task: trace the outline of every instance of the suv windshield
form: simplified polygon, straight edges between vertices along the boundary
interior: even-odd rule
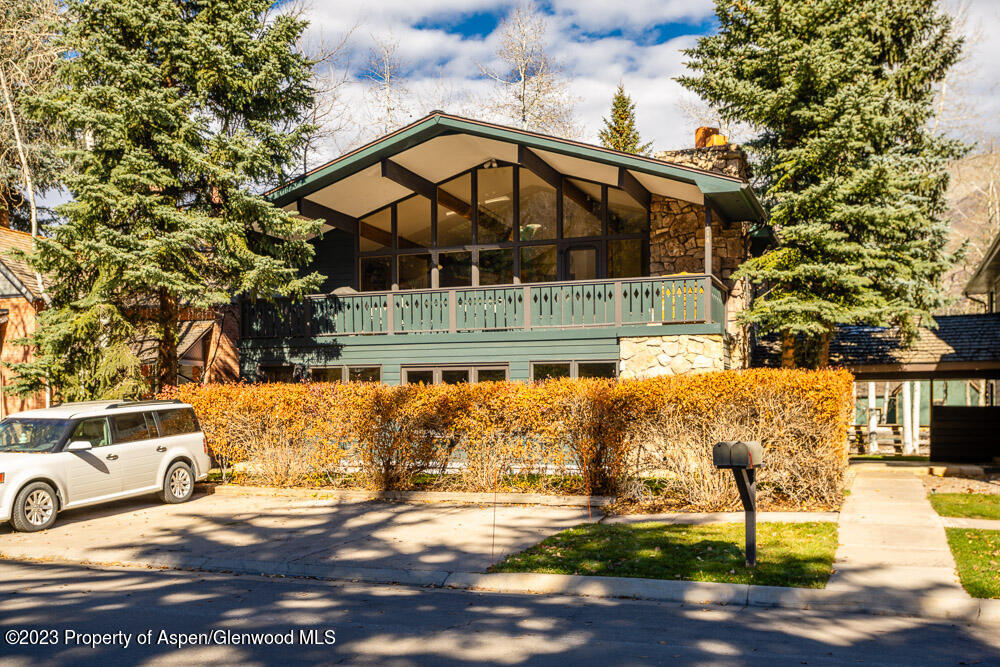
[[[49,452],[55,449],[63,439],[72,424],[70,420],[40,419],[8,418],[0,422],[0,453],[5,452],[34,453]]]

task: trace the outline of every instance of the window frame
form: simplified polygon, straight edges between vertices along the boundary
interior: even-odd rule
[[[539,359],[529,363],[529,382],[541,381],[535,379],[535,366],[542,364],[569,364],[570,368],[569,379],[579,379],[579,364],[612,364],[614,368],[614,372],[613,379],[617,380],[620,376],[619,359],[575,359],[571,360],[563,359]]]
[[[335,364],[333,365],[324,365],[308,366],[307,371],[310,382],[318,382],[313,377],[313,370],[331,370],[335,369],[340,371],[341,379],[338,381],[345,384],[351,382],[350,377],[350,369],[378,369],[379,382],[382,382],[383,374],[383,366],[380,364],[353,364],[339,365]]]
[[[439,255],[443,253],[467,251],[472,253],[471,287],[495,287],[525,284],[521,279],[521,248],[531,246],[556,245],[558,260],[555,282],[572,282],[565,278],[568,268],[563,258],[571,247],[582,245],[597,245],[597,280],[608,279],[608,242],[614,240],[638,239],[642,241],[640,265],[643,269],[643,277],[649,274],[649,259],[651,208],[637,201],[638,206],[645,209],[646,218],[645,232],[612,234],[609,225],[609,190],[620,190],[627,196],[632,196],[617,187],[589,179],[563,174],[556,188],[556,238],[525,241],[520,240],[520,171],[526,168],[517,164],[496,160],[494,164],[495,168],[513,167],[512,189],[513,227],[510,240],[491,243],[479,243],[478,203],[479,199],[478,172],[489,167],[479,165],[450,176],[434,184],[434,198],[427,198],[431,209],[431,247],[399,248],[397,207],[401,203],[421,194],[412,193],[357,217],[359,221],[390,209],[391,235],[390,247],[366,252],[360,250],[361,229],[355,234],[355,278],[357,286],[362,287],[362,261],[367,258],[388,257],[390,262],[389,290],[359,290],[363,293],[418,291],[425,289],[465,289],[466,287],[441,288],[438,275]],[[438,245],[438,190],[442,185],[465,175],[470,175],[471,221],[471,243],[446,246]],[[597,235],[574,237],[564,237],[564,184],[568,178],[601,187],[601,232]],[[481,250],[513,249],[512,283],[481,285],[479,277],[479,254]],[[399,287],[398,265],[399,257],[412,254],[429,254],[431,267],[430,288],[403,289]]]
[[[112,444],[116,445],[136,443],[158,438],[160,437],[158,426],[154,417],[152,417],[151,411],[131,411],[107,415],[111,427],[112,439]],[[120,433],[116,422],[116,418],[135,414],[139,414],[143,417],[146,427],[147,436],[144,438],[138,438],[130,440],[120,440]],[[150,428],[152,426],[152,433]]]
[[[115,437],[108,415],[99,416],[85,417],[76,420],[70,432],[66,438],[66,445],[74,441],[73,436],[77,428],[84,422],[102,420],[104,421],[105,431],[109,440],[106,445],[92,445],[92,448],[98,448],[112,446],[116,444]]]
[[[197,416],[192,407],[182,407],[180,408],[172,408],[156,410],[152,412],[158,437],[173,437],[196,434],[201,431],[200,425],[198,421]],[[161,415],[165,413],[178,411],[187,411],[191,413],[191,417],[194,427],[194,431],[186,431],[181,433],[167,434],[162,425]]]
[[[442,384],[442,372],[446,370],[466,370],[469,375],[469,383],[474,384],[480,381],[478,377],[481,370],[503,370],[505,374],[505,382],[510,380],[510,363],[494,362],[478,363],[432,364],[402,365],[400,371],[400,385],[409,385],[409,373],[414,371],[421,372],[432,372],[432,385]]]

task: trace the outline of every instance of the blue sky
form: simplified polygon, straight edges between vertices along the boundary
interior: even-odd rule
[[[562,63],[572,86],[583,140],[594,142],[617,82],[622,81],[636,103],[639,130],[658,149],[690,147],[697,125],[718,123],[718,118],[672,80],[684,72],[682,51],[716,28],[713,0],[546,0],[536,4],[548,17],[548,52]],[[399,58],[406,64],[406,84],[413,100],[408,118],[417,118],[430,109],[441,108],[459,113],[472,108],[454,108],[449,100],[459,97],[484,98],[489,86],[478,66],[495,64],[498,24],[516,3],[511,0],[314,0],[307,17],[312,21],[311,33],[332,41],[353,29],[348,45],[350,85],[343,92],[361,125],[364,120],[364,93],[358,76],[374,38],[397,41]],[[968,58],[951,89],[992,126],[1000,115],[999,76],[993,64],[1000,61],[1000,36],[992,28],[1000,23],[1000,0],[943,0],[944,6],[959,6],[968,1],[966,29],[972,37]],[[745,139],[736,128],[728,128],[737,140]],[[345,146],[329,148],[332,154]]]
[[[695,101],[671,79],[683,72],[681,49],[694,45],[696,38],[714,29],[713,0],[548,0],[537,5],[548,17],[547,52],[561,63],[572,86],[583,140],[594,141],[618,82],[622,81],[636,103],[640,131],[658,147],[669,148],[690,146],[697,123],[679,108]],[[484,98],[490,83],[484,79],[480,67],[495,64],[499,24],[515,3],[509,0],[339,0],[335,2],[316,0],[308,12],[312,33],[331,41],[353,29],[349,43],[349,77],[357,83],[344,92],[362,124],[364,101],[360,72],[374,39],[397,41],[398,54],[405,65],[408,88],[414,100],[410,118],[418,118],[433,107],[461,113],[469,108],[451,108],[448,97]]]

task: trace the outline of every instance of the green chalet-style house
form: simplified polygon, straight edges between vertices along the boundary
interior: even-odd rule
[[[732,280],[733,270],[768,237],[762,209],[748,184],[745,153],[716,135],[709,146],[644,157],[434,111],[428,116],[326,164],[267,194],[276,206],[325,223],[314,242],[315,258],[305,271],[324,274],[323,293],[276,304],[246,301],[241,304],[240,364],[242,377],[251,381],[381,381],[389,384],[529,380],[553,377],[642,377],[740,367],[748,363],[747,337],[733,318],[749,298],[745,286]]]

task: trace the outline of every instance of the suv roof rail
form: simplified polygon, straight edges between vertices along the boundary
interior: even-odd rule
[[[176,399],[151,399],[153,400],[133,401],[125,401],[108,405],[106,409],[114,409],[124,407],[131,407],[147,405],[179,404],[183,404],[183,401]]]

